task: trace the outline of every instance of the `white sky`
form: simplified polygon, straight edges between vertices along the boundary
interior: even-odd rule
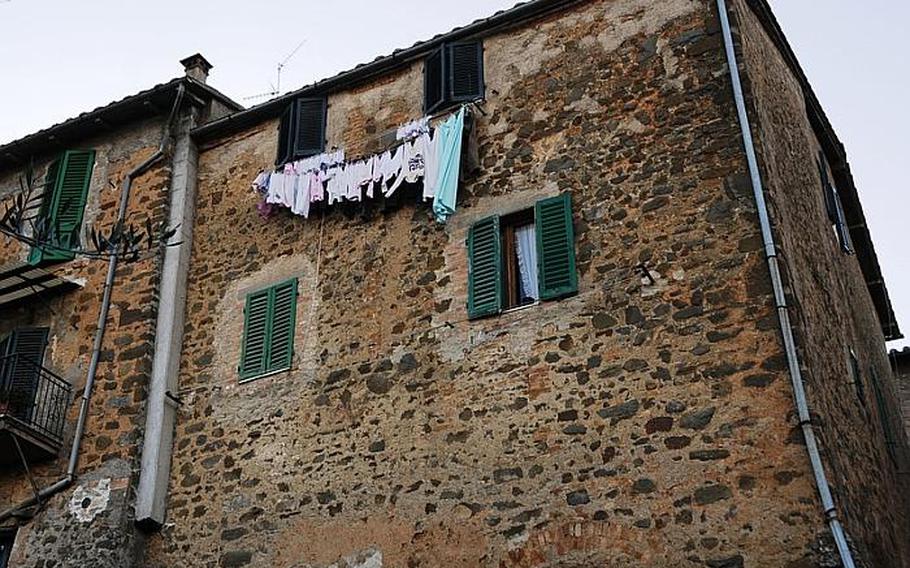
[[[269,0],[257,2],[234,0],[160,0],[142,2],[123,0],[0,0],[0,109],[1,144],[183,74],[179,59],[200,51],[215,65],[209,83],[247,107],[267,98],[246,99],[272,90],[276,66],[302,41],[306,42],[282,73],[282,91],[291,90],[511,6],[516,0],[332,0]],[[904,165],[910,160],[910,113],[902,111],[910,84],[910,59],[904,42],[910,17],[910,1],[882,0],[872,3],[849,0],[808,0],[771,0],[778,18],[847,151],[891,297],[904,332],[910,336],[910,246],[904,224],[910,221]],[[910,339],[890,346],[910,345]]]

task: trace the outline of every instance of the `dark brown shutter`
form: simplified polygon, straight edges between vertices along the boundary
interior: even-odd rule
[[[293,125],[294,104],[290,104],[283,114],[279,125],[278,138],[278,148],[276,158],[276,165],[281,165],[291,161],[291,157]]]
[[[472,101],[482,98],[484,93],[483,74],[483,50],[481,42],[466,42],[446,45],[446,55],[449,77],[449,97],[451,102],[465,102]]]
[[[294,159],[301,158],[322,153],[325,149],[326,113],[326,99],[321,98],[317,99],[301,99],[296,102],[294,149]]]
[[[425,111],[427,114],[431,113],[442,106],[445,101],[444,74],[443,67],[443,50],[441,47],[426,58],[424,68],[425,90]]]
[[[4,381],[8,388],[10,413],[17,418],[27,421],[31,419],[40,371],[40,367],[43,363],[49,332],[49,328],[22,328],[15,331],[11,339],[11,351],[15,356],[4,371]]]

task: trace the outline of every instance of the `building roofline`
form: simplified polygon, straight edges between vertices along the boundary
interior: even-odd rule
[[[217,90],[190,77],[179,77],[100,107],[0,146],[0,172],[22,166],[35,157],[62,150],[92,135],[108,131],[112,128],[168,112],[173,93],[181,83],[192,97],[203,100],[215,99],[234,111],[241,111],[244,107]]]
[[[886,341],[903,339],[891,302],[849,164],[844,146],[839,139],[772,10],[767,0],[745,0],[756,16],[801,85],[810,121],[832,168],[839,194],[842,199],[857,258],[860,264],[868,290],[873,301]]]
[[[418,42],[409,47],[397,50],[388,55],[379,57],[374,60],[260,104],[241,112],[235,113],[196,128],[192,134],[199,142],[233,134],[267,120],[277,118],[294,98],[305,96],[323,96],[342,89],[348,89],[362,83],[397,70],[424,57],[444,43],[487,36],[522,25],[530,20],[535,20],[582,3],[589,0],[532,0],[498,12],[489,17],[477,20],[472,23],[435,36],[428,40]]]

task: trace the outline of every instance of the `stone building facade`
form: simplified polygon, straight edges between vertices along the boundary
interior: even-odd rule
[[[117,309],[148,311],[135,325],[109,334],[108,358],[129,370],[106,368],[86,446],[91,469],[121,467],[79,492],[105,491],[104,478],[119,488],[118,504],[83,524],[106,532],[105,516],[117,512],[123,538],[105,541],[112,555],[100,565],[262,567],[496,566],[501,567],[616,566],[802,567],[839,565],[799,424],[716,5],[704,0],[536,0],[253,108],[202,124],[191,131],[196,188],[185,275],[185,321],[173,323],[180,358],[166,393],[176,409],[175,429],[160,428],[158,467],[166,482],[148,485],[159,506],[147,518],[129,514],[129,504],[148,495],[135,489],[141,437],[149,436],[151,351],[164,343],[153,310],[161,259],[130,266],[137,278]],[[858,566],[910,567],[905,437],[890,430],[898,405],[884,342],[899,336],[844,153],[767,6],[762,0],[730,2],[736,49],[797,340],[797,350],[826,473]],[[482,100],[472,107],[479,166],[462,175],[456,216],[439,225],[412,187],[385,201],[324,207],[305,219],[285,211],[263,220],[249,182],[275,164],[285,112],[299,100],[326,100],[323,143],[357,157],[388,147],[397,127],[424,114],[427,59],[441,47],[470,41],[482,44]],[[473,261],[467,245],[479,223],[532,210],[540,201],[565,194],[570,200],[575,286],[571,294],[481,318],[469,317]],[[293,281],[290,364],[273,373],[242,373],[252,295]],[[24,567],[63,557],[62,536],[37,536],[43,514],[62,535],[77,525],[66,513],[64,494],[26,525],[16,550]],[[835,233],[826,203],[834,194],[839,202],[841,233]],[[7,485],[25,497],[28,487],[21,477]]]
[[[90,367],[109,264],[106,258],[90,259],[80,254],[71,260],[36,260],[32,248],[4,235],[0,241],[0,340],[26,330],[41,330],[47,337],[34,362],[42,371],[20,358],[15,368],[32,375],[38,386],[26,402],[12,388],[12,405],[6,375],[12,365],[8,356],[0,363],[4,461],[0,474],[0,532],[14,542],[9,566],[130,566],[137,533],[133,521],[134,492],[142,446],[146,393],[155,339],[162,251],[154,249],[135,262],[121,261],[116,269],[85,429],[77,453],[75,476],[68,480],[68,469],[74,444],[76,427]],[[91,249],[91,231],[108,232],[118,217],[124,178],[158,151],[164,127],[179,90],[186,92],[162,158],[134,179],[126,208],[126,221],[137,227],[166,222],[174,172],[183,166],[173,158],[173,140],[188,131],[190,116],[215,118],[239,107],[203,84],[186,79],[177,79],[4,146],[0,160],[0,211],[5,211],[18,198],[29,171],[34,177],[32,200],[37,205],[55,192],[49,165],[56,163],[61,178],[76,170],[61,163],[65,156],[79,154],[89,158],[77,168],[87,174],[80,203],[68,207],[68,212],[82,214],[77,231],[84,248]],[[34,494],[56,485],[63,486],[33,503]],[[23,447],[27,460],[20,460],[13,439]],[[61,426],[60,432],[49,432],[49,423]],[[16,405],[35,407],[23,413]]]

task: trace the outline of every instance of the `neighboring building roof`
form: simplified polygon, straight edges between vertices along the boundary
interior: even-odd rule
[[[189,94],[204,100],[216,99],[233,111],[241,111],[243,107],[225,95],[205,84],[189,77],[179,77],[136,94],[84,113],[65,121],[19,139],[0,146],[0,171],[18,167],[27,162],[33,157],[63,150],[90,136],[108,131],[112,128],[168,112],[173,102],[174,94],[179,84],[183,84]]]
[[[895,371],[903,369],[907,369],[910,370],[910,347],[905,347],[902,351],[894,350],[890,350],[889,357],[892,363],[892,367]]]

